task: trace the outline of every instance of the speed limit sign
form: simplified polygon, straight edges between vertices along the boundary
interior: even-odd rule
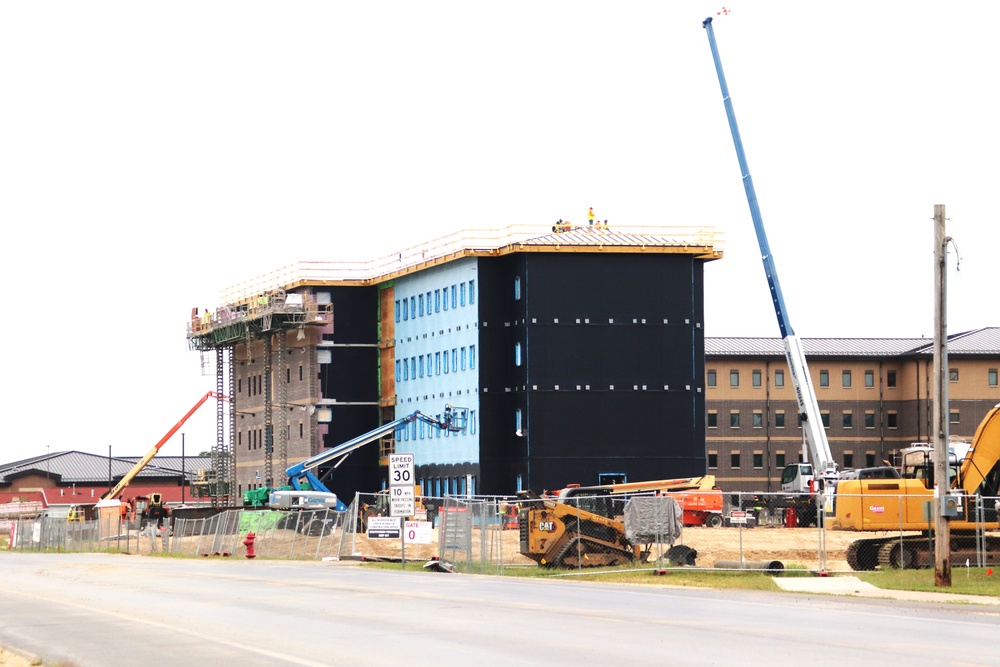
[[[390,486],[405,486],[414,484],[414,459],[413,454],[389,454],[389,482]]]

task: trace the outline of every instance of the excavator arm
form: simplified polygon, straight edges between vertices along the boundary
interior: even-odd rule
[[[1000,481],[1000,425],[1000,404],[996,404],[987,414],[977,429],[970,450],[961,463],[960,472],[954,483],[959,486],[969,495],[979,494],[989,496],[995,495],[998,491],[997,486]],[[984,482],[991,482],[992,487],[985,490],[980,489]]]

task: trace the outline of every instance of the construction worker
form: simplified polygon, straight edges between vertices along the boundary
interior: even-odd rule
[[[594,208],[590,207],[588,213],[588,222],[590,227],[593,228],[595,218],[594,214],[593,209]]]

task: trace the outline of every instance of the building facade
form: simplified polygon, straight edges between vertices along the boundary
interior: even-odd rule
[[[933,341],[928,339],[803,339],[803,343],[828,439],[837,464],[843,469],[895,463],[900,449],[916,442],[933,442]],[[803,436],[798,420],[798,410],[781,340],[754,338],[711,338],[706,341],[706,388],[707,472],[715,474],[725,490],[779,491],[781,470],[788,463],[803,460]],[[951,437],[971,440],[981,420],[1000,399],[1000,326],[955,334],[949,337],[949,428]]]
[[[233,396],[231,440],[220,445],[219,461],[233,461],[231,494],[235,497],[252,487],[281,484],[284,467],[415,411],[438,417],[448,404],[468,409],[468,425],[459,433],[446,433],[420,421],[409,423],[377,446],[361,448],[327,474],[332,489],[348,501],[356,491],[372,491],[384,486],[386,454],[393,451],[414,453],[417,479],[426,494],[509,494],[519,489],[702,474],[705,466],[703,291],[703,263],[723,256],[711,230],[664,228],[538,231],[509,228],[490,238],[475,238],[466,232],[383,258],[365,266],[300,264],[230,289],[215,314],[193,314],[187,337],[192,348],[216,358],[218,383]]]

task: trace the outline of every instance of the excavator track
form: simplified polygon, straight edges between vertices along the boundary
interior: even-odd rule
[[[846,552],[847,562],[854,571],[869,571],[877,569],[905,569],[928,568],[933,566],[933,542],[925,535],[912,535],[901,538],[897,537],[858,540],[850,544]],[[987,536],[983,544],[984,550],[977,555],[974,538],[968,535],[960,534],[952,536],[951,553],[951,562],[953,566],[964,564],[968,561],[991,566],[1000,564],[1000,538]]]
[[[856,571],[870,571],[875,570],[879,563],[878,559],[881,547],[886,541],[886,539],[863,539],[852,542],[848,547],[846,553],[846,559],[851,568]]]

